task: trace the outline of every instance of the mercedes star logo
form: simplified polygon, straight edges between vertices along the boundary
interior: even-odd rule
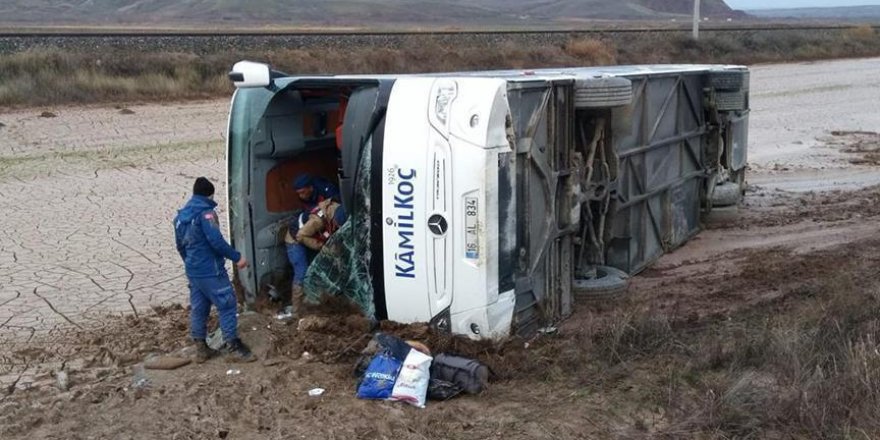
[[[428,220],[428,226],[432,233],[438,236],[442,236],[447,232],[448,226],[447,220],[443,216],[438,214],[433,214]]]

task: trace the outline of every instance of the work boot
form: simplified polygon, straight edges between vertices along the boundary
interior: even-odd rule
[[[205,340],[199,339],[195,341],[196,345],[195,362],[200,364],[216,356],[220,353],[210,348]]]
[[[292,310],[294,317],[301,318],[303,314],[303,310],[305,299],[304,290],[302,285],[294,283],[291,287],[291,296]]]
[[[251,362],[256,361],[256,357],[246,345],[238,338],[237,338],[227,342],[227,347],[229,354],[234,360],[242,362]]]

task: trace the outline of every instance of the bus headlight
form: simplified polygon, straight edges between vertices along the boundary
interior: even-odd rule
[[[457,95],[457,85],[455,81],[442,79],[436,81],[432,89],[432,96],[431,107],[429,110],[429,118],[434,128],[441,132],[444,136],[448,136],[448,124],[451,105]]]

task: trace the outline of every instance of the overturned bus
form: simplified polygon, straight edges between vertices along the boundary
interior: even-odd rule
[[[349,219],[312,262],[304,283],[307,297],[314,300],[323,295],[346,295],[373,319],[429,323],[440,329],[479,338],[532,333],[569,315],[573,295],[604,297],[625,288],[626,276],[638,273],[666,252],[681,245],[701,229],[701,221],[714,207],[738,205],[743,193],[749,110],[749,71],[742,66],[676,65],[552,69],[389,76],[286,76],[257,63],[240,62],[229,75],[237,87],[231,107],[228,142],[228,195],[230,238],[253,265],[236,273],[244,298],[251,303],[262,295],[285,294],[291,275],[282,240],[287,220],[300,204],[290,184],[295,175],[306,172],[337,182]]]

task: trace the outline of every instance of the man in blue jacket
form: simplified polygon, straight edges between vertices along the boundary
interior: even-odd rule
[[[233,261],[240,270],[248,267],[248,262],[242,255],[226,242],[221,233],[217,214],[214,209],[218,204],[213,200],[214,186],[208,179],[199,176],[194,184],[192,197],[178,213],[174,220],[175,236],[177,249],[184,262],[186,274],[189,281],[191,308],[191,335],[197,346],[196,361],[200,363],[218,354],[207,346],[207,322],[212,304],[217,308],[222,332],[228,351],[241,361],[250,362],[256,359],[247,346],[237,336],[237,301],[225,265],[225,258]]]
[[[338,188],[333,184],[322,178],[309,175],[310,174],[299,174],[293,181],[293,188],[307,212],[314,210],[320,202],[330,199],[334,199],[339,203],[341,200]]]

